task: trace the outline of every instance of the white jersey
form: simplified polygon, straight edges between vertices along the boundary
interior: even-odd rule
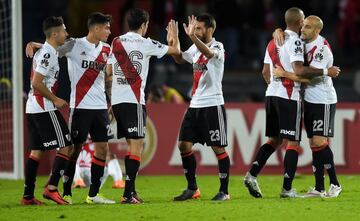
[[[222,89],[222,80],[224,71],[225,51],[222,43],[217,41],[214,38],[207,44],[214,53],[214,56],[210,59],[206,58],[198,49],[194,44],[186,51],[182,53],[182,58],[193,65],[193,79],[194,81],[192,91],[192,98],[190,103],[190,107],[195,108],[199,108],[213,106],[223,105],[224,101]]]
[[[32,64],[31,75],[31,80],[34,74],[38,73],[44,76],[43,83],[51,92],[55,94],[58,88],[59,83],[58,82],[59,69],[58,56],[57,51],[49,44],[46,41],[43,46],[35,53]],[[56,108],[53,103],[53,102],[44,97],[37,91],[31,86],[31,88],[28,95],[28,99],[26,105],[26,113],[39,113],[51,111],[56,110]]]
[[[129,32],[125,34],[115,38],[112,43],[110,56],[107,63],[112,66],[113,74],[111,102],[113,105],[121,103],[138,103],[145,105],[145,95],[144,91],[148,74],[149,65],[149,61],[152,56],[160,58],[166,54],[168,50],[168,46],[158,42],[149,38],[143,38],[140,34],[133,32]]]
[[[303,43],[299,37],[297,33],[289,30],[285,30],[286,35],[285,39],[285,43],[280,48],[276,45],[274,40],[271,40],[268,44],[264,60],[264,64],[270,64],[270,74],[271,72],[270,83],[266,91],[266,96],[274,96],[294,100],[300,100],[300,90],[301,84],[285,78],[275,78],[272,72],[273,67],[276,65],[280,65],[286,71],[294,73],[292,66],[292,62],[299,61],[304,62],[304,47]]]
[[[71,83],[70,108],[83,109],[107,109],[107,105],[105,91],[105,73],[104,71],[110,50],[110,46],[108,44],[101,42],[97,45],[91,43],[84,37],[82,38],[72,39],[66,42],[63,46],[58,49],[60,56],[66,56],[68,61],[68,70]]]
[[[337,103],[337,97],[335,89],[333,86],[332,78],[328,76],[319,76],[312,79],[310,83],[306,85],[304,100],[311,103],[324,104],[332,104]],[[309,64],[312,67],[319,69],[329,68],[329,67],[333,66],[333,56],[330,45],[325,38],[319,35],[315,40],[305,45],[306,49],[306,57]]]

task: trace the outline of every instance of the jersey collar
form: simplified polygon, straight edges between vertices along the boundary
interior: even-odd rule
[[[294,36],[299,37],[299,34],[291,30],[286,29],[285,32],[290,36]]]

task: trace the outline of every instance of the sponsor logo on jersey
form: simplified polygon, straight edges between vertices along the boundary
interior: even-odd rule
[[[294,51],[296,54],[300,54],[303,53],[303,49],[300,47],[296,47]]]
[[[86,52],[84,50],[81,54],[80,52],[80,55],[86,56]]]
[[[300,40],[296,40],[295,43],[296,46],[300,46],[301,45],[301,41]]]
[[[324,55],[320,53],[316,53],[314,57],[314,60],[318,62],[321,62],[322,61],[324,56],[322,56]]]
[[[48,59],[45,59],[41,60],[41,61],[40,65],[44,67],[48,67],[49,66],[49,62]]]
[[[291,135],[291,136],[295,136],[295,131],[288,130],[282,129],[280,130],[280,134]]]
[[[165,46],[159,42],[155,40],[152,40],[152,43],[158,46],[158,48],[162,48]]]
[[[131,85],[135,83],[136,81],[136,79],[131,79],[121,78],[117,78],[117,83],[121,85]]]
[[[94,61],[82,60],[82,64],[81,67],[85,69],[89,69],[87,68],[93,69],[97,71],[102,71],[105,67],[106,64]]]
[[[44,147],[48,147],[57,145],[57,140],[52,140],[54,141],[44,142],[43,145]]]
[[[194,62],[193,67],[194,72],[203,72],[208,70],[206,65],[201,63],[200,64],[196,63],[195,64]]]

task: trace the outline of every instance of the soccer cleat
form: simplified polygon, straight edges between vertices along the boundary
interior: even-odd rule
[[[302,198],[304,197],[298,194],[297,193],[295,189],[293,187],[292,189],[288,191],[282,188],[282,190],[280,194],[280,198]]]
[[[230,196],[229,194],[225,194],[225,193],[221,191],[222,192],[217,193],[212,199],[212,200],[217,201],[223,201],[230,200]]]
[[[185,190],[178,196],[174,197],[174,201],[183,201],[191,199],[195,199],[200,198],[200,191],[199,189],[195,190],[185,189],[187,190]]]
[[[73,188],[86,188],[86,184],[84,183],[83,179],[80,178],[76,180],[75,181],[73,185]]]
[[[106,198],[102,195],[98,193],[96,196],[92,197],[87,196],[86,201],[84,201],[88,204],[115,204],[115,201],[111,200],[110,200]]]
[[[46,187],[44,190],[43,195],[44,198],[51,200],[55,202],[60,205],[63,205],[70,204],[62,198],[58,191],[59,190],[51,191]]]
[[[320,197],[325,197],[326,193],[324,190],[322,191],[321,192],[316,190],[316,189],[312,187],[311,186],[309,190],[304,196],[305,198]]]
[[[341,186],[336,186],[338,185],[331,184],[328,191],[326,195],[326,197],[331,198],[338,197],[342,191],[342,190]]]
[[[124,188],[125,186],[125,182],[122,180],[118,180],[114,182],[112,186],[112,188]]]
[[[63,199],[69,203],[70,204],[72,204],[72,196],[68,195],[64,195],[63,198]]]
[[[22,204],[20,205],[45,205],[45,203],[39,200],[34,197],[32,199],[28,199],[22,198],[20,203]]]
[[[144,203],[144,200],[139,196],[137,192],[132,192],[132,197],[134,198],[141,203]]]
[[[143,202],[138,201],[135,197],[131,196],[133,197],[122,197],[121,202],[123,204],[140,204]]]
[[[257,181],[256,177],[252,176],[249,172],[247,172],[244,178],[244,184],[248,189],[249,192],[253,197],[258,198],[262,198],[262,194],[258,184]]]

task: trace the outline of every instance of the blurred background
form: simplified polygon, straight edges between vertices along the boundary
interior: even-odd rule
[[[323,0],[228,0],[224,1],[218,0],[60,0],[22,0],[23,19],[23,46],[30,41],[44,42],[41,25],[43,19],[50,15],[63,16],[70,36],[75,37],[84,37],[87,33],[86,23],[88,14],[95,11],[99,11],[114,16],[111,29],[112,33],[108,40],[108,44],[116,36],[123,34],[127,31],[125,17],[128,10],[133,7],[140,7],[150,12],[150,20],[148,36],[166,44],[166,26],[168,21],[173,18],[179,22],[181,47],[183,51],[191,45],[183,30],[182,23],[186,21],[188,15],[208,12],[215,16],[217,23],[215,38],[224,44],[226,55],[225,72],[223,82],[224,96],[227,102],[263,102],[266,85],[262,78],[261,72],[266,45],[271,38],[273,30],[278,27],[285,28],[283,17],[284,12],[290,7],[296,6],[301,8],[306,16],[312,14],[320,16],[324,22],[324,28],[321,34],[328,39],[332,47],[335,59],[334,65],[340,66],[342,70],[341,76],[333,81],[341,102],[349,102],[360,101],[360,39],[360,0],[327,0],[325,4]],[[162,59],[152,59],[148,79],[147,89],[154,85],[161,85],[165,84],[176,89],[186,97],[192,85],[192,65],[176,65],[169,56]],[[24,57],[24,92],[29,91],[29,77],[31,60]],[[61,97],[68,98],[68,84],[62,83],[63,87],[59,92]],[[67,75],[61,74],[63,82],[68,81]],[[66,66],[66,59],[61,59],[61,64]],[[60,69],[66,73],[66,68]]]

